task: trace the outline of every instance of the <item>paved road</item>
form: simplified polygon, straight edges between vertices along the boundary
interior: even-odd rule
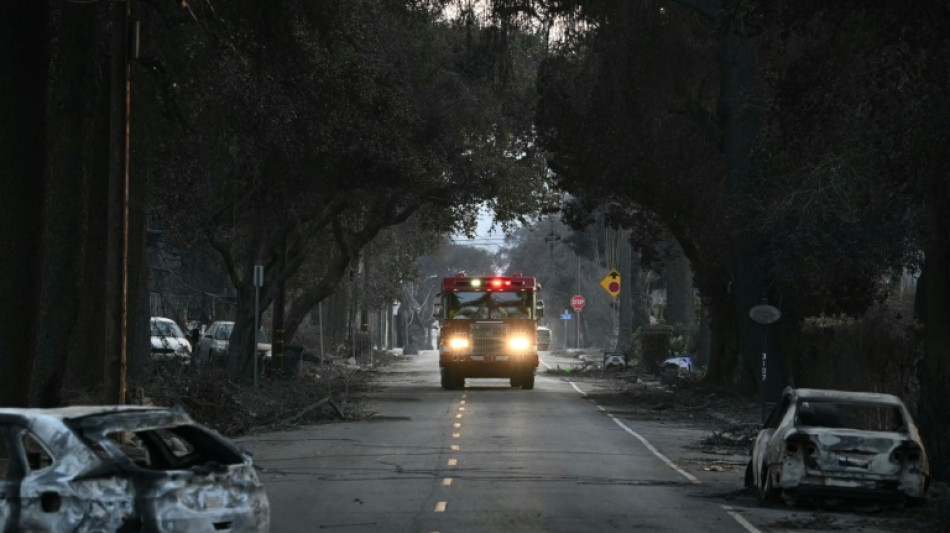
[[[722,475],[706,471],[683,455],[681,446],[698,434],[655,422],[623,419],[584,399],[587,385],[540,374],[533,392],[510,388],[506,380],[470,380],[463,391],[443,391],[438,385],[436,352],[424,352],[387,371],[369,402],[377,414],[367,421],[325,425],[243,439],[241,444],[255,454],[272,503],[272,523],[274,532],[503,532],[652,531],[753,532],[779,529],[758,528],[753,524],[789,514],[781,510],[760,509],[751,514],[731,501],[741,487],[741,472]]]
[[[467,389],[447,392],[438,387],[436,352],[424,352],[387,374],[370,403],[379,413],[369,421],[312,427],[305,430],[258,436],[243,442],[258,458],[271,499],[274,531],[345,531],[452,532],[485,531],[606,531],[638,528],[654,531],[744,531],[718,503],[690,496],[696,478],[665,463],[637,438],[636,428],[600,413],[570,383],[540,375],[534,391],[509,388],[506,380],[469,380]]]

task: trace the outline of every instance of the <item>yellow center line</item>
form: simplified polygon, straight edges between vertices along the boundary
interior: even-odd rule
[[[466,402],[465,400],[461,400],[460,403],[461,404],[463,405],[467,403]]]
[[[454,438],[460,438],[461,434],[459,433],[453,433],[452,436]]]
[[[462,418],[462,414],[457,414],[456,417],[458,419]]]
[[[465,411],[465,407],[459,407],[458,410],[461,411]]]
[[[458,445],[451,445],[450,448],[453,451],[460,451],[460,446]]]
[[[449,477],[450,478],[444,478],[443,481],[443,486],[449,486],[451,485],[453,480]]]
[[[440,513],[445,512],[447,504],[447,502],[443,501],[441,501],[437,503],[435,508],[435,512]]]
[[[447,464],[449,466],[456,466],[458,462],[458,460],[456,459],[448,459]]]
[[[468,395],[464,394],[462,396],[463,399],[467,398],[467,396]]]
[[[460,423],[457,422],[452,425],[456,428],[461,428],[461,423]]]

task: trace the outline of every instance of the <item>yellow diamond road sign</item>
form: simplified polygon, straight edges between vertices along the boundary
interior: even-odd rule
[[[616,297],[620,292],[621,285],[620,284],[621,279],[618,270],[612,269],[602,281],[600,284],[612,297]]]

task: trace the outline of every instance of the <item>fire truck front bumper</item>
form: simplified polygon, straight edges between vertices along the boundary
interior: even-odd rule
[[[459,354],[443,353],[440,357],[440,366],[460,370],[469,377],[506,377],[517,371],[527,368],[534,368],[539,365],[538,353],[509,354],[459,355]]]

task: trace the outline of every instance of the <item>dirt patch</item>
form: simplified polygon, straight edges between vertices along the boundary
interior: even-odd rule
[[[725,390],[702,388],[694,380],[646,379],[630,374],[617,374],[604,377],[605,391],[591,393],[590,397],[603,405],[622,410],[629,416],[643,416],[650,419],[683,420],[707,419],[722,424],[724,431],[728,425],[736,427],[729,433],[723,433],[720,438],[728,441],[745,439],[746,429],[739,429],[744,425],[754,426],[758,421],[758,403]],[[739,436],[736,432],[744,434]]]

